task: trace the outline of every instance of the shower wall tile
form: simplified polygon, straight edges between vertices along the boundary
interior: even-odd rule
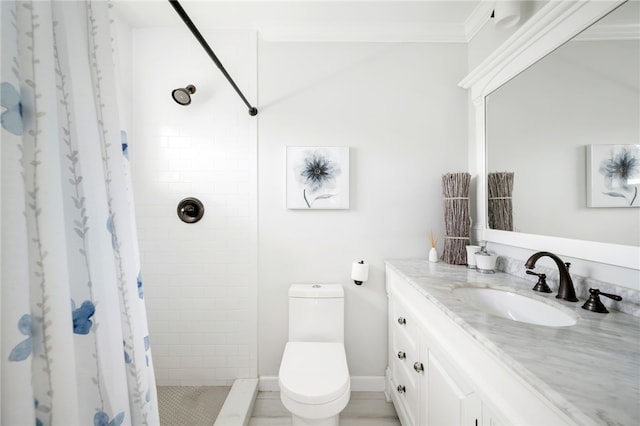
[[[132,105],[134,127],[130,150],[135,193],[135,205],[152,354],[158,385],[230,385],[237,377],[257,377],[257,169],[256,120],[250,117],[227,82],[217,74],[215,68],[189,33],[182,29],[150,28],[134,30],[133,82],[139,94]],[[248,31],[205,31],[204,37],[215,41],[216,53],[249,99],[256,99],[256,34]],[[183,224],[177,217],[176,206],[181,199],[192,196],[199,198],[205,206],[205,216],[196,224]],[[193,83],[197,88],[190,106],[184,107],[175,104],[170,97],[171,89]]]

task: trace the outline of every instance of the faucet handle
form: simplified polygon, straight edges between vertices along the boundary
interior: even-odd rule
[[[600,313],[607,313],[609,312],[606,308],[598,296],[602,295],[617,301],[621,301],[622,297],[612,294],[602,292],[598,289],[589,288],[590,297],[589,298],[582,307],[584,309]]]
[[[590,287],[590,294],[595,293],[602,295],[617,301],[621,301],[622,299],[622,297],[618,295],[611,294],[602,292],[598,289],[591,289]]]
[[[532,290],[545,293],[550,293],[552,292],[546,282],[546,274],[533,272],[532,270],[528,270],[527,269],[526,274],[538,276],[538,281],[532,289]]]

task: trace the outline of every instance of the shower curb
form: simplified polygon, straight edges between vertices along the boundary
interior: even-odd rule
[[[246,426],[251,416],[258,391],[258,378],[254,379],[236,379],[233,384],[217,417],[213,426]]]

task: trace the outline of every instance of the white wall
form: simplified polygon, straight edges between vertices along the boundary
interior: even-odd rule
[[[287,289],[294,282],[340,282],[346,289],[346,344],[352,376],[383,376],[386,363],[386,307],[383,260],[392,257],[427,256],[429,228],[442,237],[441,174],[466,168],[466,92],[455,85],[466,73],[466,47],[462,44],[260,43],[258,55],[255,36],[252,32],[202,31],[249,100],[256,100],[256,72],[259,78],[259,116],[253,118],[187,30],[158,28],[133,30],[133,132],[130,143],[143,274],[157,384],[229,384],[235,377],[276,376],[288,328]],[[285,209],[285,150],[288,145],[334,145],[351,147],[351,208],[343,211],[298,211]],[[176,216],[176,202],[187,196],[198,196],[205,204],[206,214],[199,224],[185,225]],[[351,260],[364,259],[372,264],[369,283],[357,288],[349,278]],[[170,99],[170,90],[193,83],[198,88],[189,107],[180,107]]]
[[[259,376],[273,376],[277,373],[288,330],[287,291],[291,283],[331,282],[343,284],[346,291],[346,348],[351,376],[382,376],[386,365],[387,313],[384,285],[384,260],[389,258],[426,257],[429,247],[429,228],[441,236],[438,249],[442,250],[442,211],[441,174],[448,172],[464,171],[467,166],[466,141],[466,92],[456,86],[466,72],[466,46],[461,44],[329,43],[280,43],[260,42],[259,47],[259,76],[260,98],[259,135]],[[285,206],[285,146],[306,146],[349,146],[351,158],[350,210],[287,210]],[[371,264],[370,280],[359,288],[349,279],[351,261],[362,259]]]
[[[236,377],[257,377],[257,268],[256,119],[249,116],[245,106],[187,28],[135,29],[133,36],[133,133],[130,138],[130,151],[135,191],[143,278],[156,376],[159,385],[230,384]],[[201,30],[222,62],[249,99],[256,100],[256,37],[254,32],[210,31]],[[176,212],[177,202],[188,196],[195,196],[205,204],[205,216],[197,224],[185,224],[178,219]],[[197,89],[190,106],[180,106],[171,99],[171,90],[193,83]]]

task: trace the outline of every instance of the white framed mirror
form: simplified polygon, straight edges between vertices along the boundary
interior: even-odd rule
[[[477,209],[474,231],[479,239],[502,244],[534,250],[553,250],[570,257],[638,270],[640,270],[640,247],[609,242],[595,241],[591,234],[574,234],[569,237],[561,236],[551,230],[547,233],[539,230],[535,233],[513,232],[489,229],[487,223],[487,162],[487,97],[495,91],[600,19],[621,5],[625,1],[585,1],[583,2],[549,2],[543,7],[492,54],[469,74],[459,85],[464,88],[469,89],[475,110],[475,128]],[[520,150],[521,155],[526,155],[526,150]]]

